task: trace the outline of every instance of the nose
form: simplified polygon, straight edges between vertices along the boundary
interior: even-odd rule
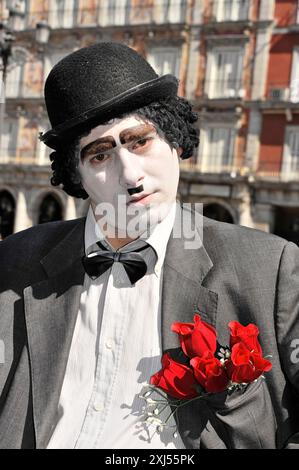
[[[132,153],[127,149],[122,147],[120,148],[118,153],[119,171],[119,181],[120,185],[126,189],[139,186],[144,179],[144,175],[140,163],[140,156],[136,155]]]

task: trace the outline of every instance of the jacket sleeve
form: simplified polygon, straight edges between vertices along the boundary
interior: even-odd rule
[[[287,242],[282,252],[278,274],[276,296],[276,323],[277,339],[281,362],[284,373],[289,381],[293,386],[294,391],[297,396],[299,402],[299,248],[293,242]],[[299,449],[299,431],[291,437],[287,447]]]

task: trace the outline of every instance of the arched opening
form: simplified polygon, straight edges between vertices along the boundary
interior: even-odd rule
[[[230,223],[234,223],[233,217],[227,209],[221,205],[216,203],[208,203],[203,205],[203,215],[207,217],[218,221]]]
[[[62,220],[62,209],[61,205],[53,195],[50,194],[45,197],[44,198],[41,204],[39,209],[38,224],[55,221]]]
[[[276,206],[275,209],[275,222],[274,229],[273,233],[287,240],[295,243],[299,246],[299,207],[284,207]]]
[[[14,199],[11,194],[7,191],[1,191],[0,194],[0,240],[5,238],[13,233],[14,226],[15,212],[15,203]]]

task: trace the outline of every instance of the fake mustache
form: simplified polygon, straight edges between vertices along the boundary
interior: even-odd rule
[[[138,186],[140,187],[135,188],[131,188],[127,190],[129,194],[129,195],[133,195],[133,194],[142,192],[144,189],[143,185]]]

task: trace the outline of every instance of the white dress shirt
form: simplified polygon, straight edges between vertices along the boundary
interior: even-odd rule
[[[145,401],[139,397],[152,375],[161,369],[161,297],[163,266],[167,244],[174,223],[176,204],[174,203],[166,217],[155,228],[146,241],[151,247],[140,252],[148,267],[146,275],[132,286],[123,265],[118,262],[94,281],[86,273],[80,300],[80,305],[57,411],[57,422],[53,427],[53,432],[47,448],[105,448],[110,449],[149,448],[185,448],[179,436],[173,437],[174,427],[165,428],[161,434],[155,433],[155,426],[148,427],[143,421]],[[97,249],[96,243],[99,239],[99,231],[90,206],[85,227],[85,252],[89,253]],[[119,251],[129,251],[145,245],[145,240],[137,238]],[[114,251],[105,239],[101,241],[107,247]],[[164,413],[164,418],[170,414],[169,406]],[[175,424],[172,418],[170,425]]]

